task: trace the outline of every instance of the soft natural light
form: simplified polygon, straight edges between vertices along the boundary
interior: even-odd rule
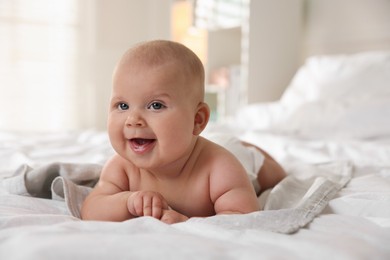
[[[76,120],[75,91],[75,78],[78,37],[77,0],[1,0],[0,5],[0,57],[0,86],[1,90],[0,101],[0,128],[7,130],[53,130],[64,126],[71,129],[77,124]]]
[[[203,28],[212,29],[229,28],[234,27],[241,26],[243,21],[243,17],[245,10],[249,5],[249,0],[197,0],[195,3],[195,18],[194,23],[196,27]]]
[[[138,42],[157,38],[162,39],[172,39],[186,44],[192,48],[207,66],[215,63],[216,57],[210,57],[209,31],[240,26],[243,7],[247,5],[250,0],[177,1],[165,0],[133,1],[59,0],[0,0],[0,130],[13,131],[43,131],[76,130],[87,128],[95,128],[104,129],[106,124],[107,101],[110,95],[111,73],[120,55],[130,46]],[[173,28],[169,28],[169,15],[177,22]],[[172,15],[172,5],[177,7],[177,12]],[[231,40],[224,48],[233,46]]]

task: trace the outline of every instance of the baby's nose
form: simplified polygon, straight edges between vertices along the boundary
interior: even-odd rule
[[[145,121],[138,115],[134,114],[127,116],[126,125],[128,127],[142,127],[146,125]]]

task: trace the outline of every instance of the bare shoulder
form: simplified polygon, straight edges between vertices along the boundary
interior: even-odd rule
[[[100,178],[98,183],[97,188],[100,186],[104,187],[111,186],[111,189],[117,189],[117,191],[123,191],[129,189],[129,184],[127,172],[127,168],[129,167],[128,162],[117,154],[115,154],[106,162],[102,170]]]
[[[226,149],[221,146],[210,141],[206,140],[204,148],[208,166],[210,171],[210,186],[212,194],[216,194],[216,196],[229,190],[239,187],[243,187],[247,188],[249,183],[249,187],[251,187],[245,169],[234,155]]]
[[[199,162],[202,165],[206,166],[207,168],[210,172],[214,172],[214,170],[224,166],[226,163],[230,165],[232,162],[234,165],[235,156],[223,147],[219,145],[204,138],[200,138],[201,147],[200,151]]]
[[[206,139],[204,139],[205,144],[203,149],[206,157],[209,158],[208,163],[209,163],[209,167],[214,171],[212,172],[219,172],[227,174],[232,171],[225,172],[224,169],[229,168],[227,169],[232,169],[239,170],[245,172],[245,171],[241,164],[238,160],[233,154],[223,147],[217,144]]]

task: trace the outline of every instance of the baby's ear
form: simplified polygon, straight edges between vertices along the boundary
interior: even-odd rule
[[[208,105],[206,103],[202,102],[198,105],[194,120],[194,128],[193,133],[194,135],[198,135],[203,131],[207,124],[209,119],[210,114],[210,110]]]

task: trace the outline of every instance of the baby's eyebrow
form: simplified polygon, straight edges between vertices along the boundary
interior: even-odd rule
[[[125,99],[119,96],[115,96],[111,98],[110,101],[110,106],[115,105],[120,102],[125,102]]]
[[[115,96],[111,97],[111,102],[116,101],[121,101],[125,100],[125,98],[120,96]]]
[[[171,96],[167,93],[158,93],[160,94],[155,94],[151,96],[152,99],[161,98],[170,98]]]
[[[162,99],[166,99],[168,100],[172,98],[172,95],[167,94],[169,93],[163,92],[161,93],[154,93],[150,95],[149,94],[148,100],[151,101],[149,100]]]

